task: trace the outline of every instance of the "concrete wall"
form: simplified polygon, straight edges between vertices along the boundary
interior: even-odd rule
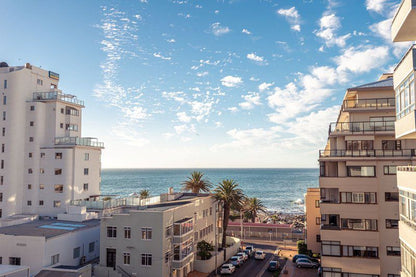
[[[317,235],[320,235],[320,206],[316,207],[316,201],[320,201],[320,188],[308,188],[307,192],[305,195],[305,202],[306,224],[306,242],[308,249],[315,253],[320,253],[321,248],[321,244],[317,240]],[[319,221],[317,222],[318,217]]]

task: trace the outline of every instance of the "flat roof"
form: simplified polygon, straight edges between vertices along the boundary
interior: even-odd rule
[[[10,274],[18,272],[25,270],[27,270],[30,268],[27,266],[22,266],[10,265],[0,264],[0,275]]]
[[[48,219],[46,220],[38,220],[26,223],[11,226],[1,227],[0,230],[0,234],[6,235],[21,236],[45,237],[46,239],[62,235],[67,233],[76,232],[99,226],[101,222],[97,219],[82,222],[78,222],[57,220],[52,220]]]

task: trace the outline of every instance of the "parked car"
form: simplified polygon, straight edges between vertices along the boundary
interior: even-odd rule
[[[234,265],[232,264],[223,264],[221,268],[220,274],[232,274],[236,269]]]
[[[255,254],[255,259],[258,260],[264,260],[266,255],[263,251],[256,251]]]
[[[272,271],[270,272],[277,271],[279,269],[280,265],[280,263],[279,262],[274,260],[275,261],[270,261],[268,267],[268,271]]]
[[[320,266],[319,263],[314,262],[308,259],[302,258],[298,258],[296,262],[296,266],[299,268],[317,268]]]
[[[247,245],[244,251],[247,253],[248,251],[248,255],[251,256],[254,254],[255,250],[253,246],[251,245],[248,246]]]
[[[236,267],[238,267],[243,264],[243,258],[239,256],[232,256],[230,259],[230,263],[234,265]]]
[[[248,260],[248,255],[247,254],[243,252],[240,252],[235,255],[238,256],[242,257],[244,262]]]
[[[294,263],[298,260],[297,259],[301,258],[305,258],[310,260],[312,259],[314,259],[309,256],[305,254],[299,254],[295,255],[292,259],[292,263],[293,261]]]

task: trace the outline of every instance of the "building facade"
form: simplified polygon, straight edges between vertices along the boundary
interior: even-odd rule
[[[305,213],[306,217],[305,226],[305,241],[307,245],[308,250],[312,251],[314,253],[321,253],[321,245],[320,226],[321,222],[320,205],[320,188],[308,188],[306,193],[304,197],[305,199]]]
[[[104,144],[97,142],[96,138],[82,138],[81,133],[82,110],[84,103],[73,95],[65,94],[58,89],[59,81],[59,74],[30,65],[12,67],[3,62],[0,66],[0,180],[0,221],[11,216],[21,214],[38,214],[42,216],[55,216],[59,213],[63,213],[71,200],[87,198],[100,193],[101,150]]]
[[[125,208],[101,219],[100,256],[100,264],[94,271],[100,276],[152,276],[156,277],[175,276],[185,276],[194,269],[194,262],[197,257],[197,243],[203,240],[217,247],[221,244],[221,207],[212,195],[204,194],[180,193],[172,193],[165,195],[161,195],[161,203],[138,208]]]
[[[337,121],[330,125],[327,145],[320,153],[321,235],[323,276],[349,277],[353,276],[384,277],[395,277],[400,275],[400,248],[398,224],[399,218],[398,191],[396,181],[396,167],[406,165],[414,159],[416,142],[412,140],[396,140],[394,131],[395,111],[395,103],[392,74],[385,74],[376,82],[348,89],[345,95]]]
[[[401,250],[401,277],[416,277],[416,163],[413,159],[407,166],[402,166],[397,168],[397,183],[399,191],[400,211],[400,218],[399,227]],[[396,95],[396,121],[395,126],[396,138],[401,140],[416,139],[415,84],[416,58],[416,48],[414,44],[406,53],[394,70],[394,87]],[[412,41],[416,40],[416,0],[403,0],[400,5],[392,22],[391,30],[393,42]]]

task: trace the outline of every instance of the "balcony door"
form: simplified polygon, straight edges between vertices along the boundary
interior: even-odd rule
[[[107,248],[106,257],[106,265],[107,267],[111,267],[115,269],[116,265],[116,249],[113,249]]]

